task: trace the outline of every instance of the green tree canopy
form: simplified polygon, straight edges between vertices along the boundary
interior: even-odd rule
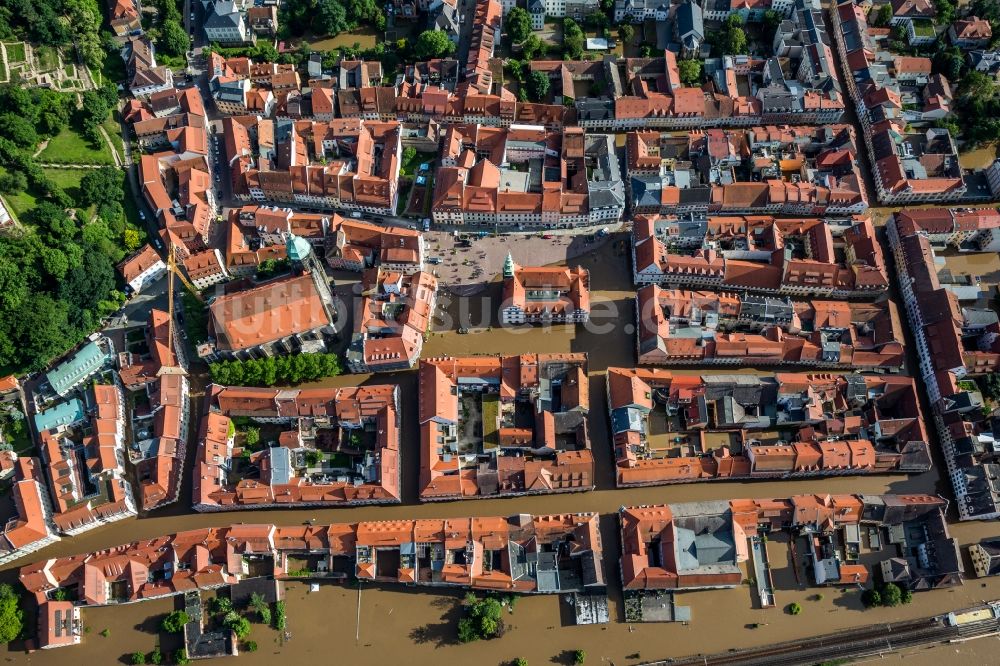
[[[873,26],[878,27],[885,27],[889,25],[893,16],[893,9],[891,3],[886,3],[880,6],[879,6],[872,21]]]
[[[881,605],[888,607],[894,607],[901,604],[902,596],[902,591],[895,583],[885,583],[880,589]]]
[[[581,57],[585,43],[585,36],[583,31],[579,25],[571,18],[565,18],[563,22],[563,42],[564,58],[574,60]]]
[[[702,64],[699,60],[685,59],[678,61],[678,69],[681,82],[686,86],[697,86],[701,84],[702,68]]]
[[[545,72],[537,71],[532,71],[528,77],[526,83],[530,99],[536,102],[540,102],[544,100],[550,89],[550,81],[548,76]]]
[[[39,137],[34,127],[30,121],[20,116],[9,113],[0,116],[0,134],[11,141],[20,148],[25,149],[31,149],[38,143]]]
[[[316,30],[322,34],[333,36],[351,30],[351,25],[348,19],[346,10],[339,0],[324,0],[318,5],[316,16]]]
[[[124,198],[124,173],[117,168],[109,166],[105,166],[95,170],[91,170],[80,180],[81,204],[99,206],[119,202]]]
[[[514,43],[521,43],[532,33],[531,18],[527,10],[521,7],[514,7],[508,13],[505,22],[505,26],[509,36]]]
[[[161,629],[168,633],[179,633],[183,631],[184,625],[191,621],[190,616],[184,611],[173,611],[163,618],[161,625]]]
[[[9,643],[20,636],[24,628],[24,613],[20,604],[20,598],[11,585],[5,583],[0,585],[0,643]]]
[[[414,48],[414,55],[417,59],[422,60],[440,58],[450,55],[455,51],[455,44],[450,40],[445,32],[428,30],[421,33],[417,39]]]
[[[190,39],[181,22],[175,19],[169,19],[164,22],[160,33],[159,46],[166,54],[174,56],[180,56],[187,52],[190,43]]]

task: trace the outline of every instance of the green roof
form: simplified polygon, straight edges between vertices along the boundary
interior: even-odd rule
[[[293,234],[289,236],[286,245],[288,258],[292,261],[301,262],[309,255],[312,249],[308,241],[303,238]]]
[[[77,385],[101,369],[109,357],[96,342],[90,342],[72,357],[68,359],[48,373],[46,377],[54,392],[60,396],[64,396]]]
[[[83,405],[79,399],[74,398],[68,401],[60,403],[44,412],[36,414],[34,417],[36,428],[39,433],[56,428],[60,426],[66,426],[80,421],[84,419]]]

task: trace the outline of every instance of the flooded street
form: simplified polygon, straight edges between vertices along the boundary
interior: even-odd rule
[[[459,645],[455,641],[461,591],[364,585],[359,595],[357,587],[325,584],[314,594],[302,583],[287,584],[289,642],[264,625],[254,624],[250,638],[259,644],[258,652],[239,656],[239,664],[307,663],[380,664],[502,664],[523,656],[531,664],[572,663],[572,650],[585,649],[588,664],[626,664],[762,644],[815,635],[853,626],[925,616],[1000,597],[1000,577],[983,584],[974,579],[957,589],[917,593],[912,604],[894,609],[861,610],[859,591],[800,587],[778,543],[767,546],[775,569],[776,607],[759,610],[750,587],[678,594],[677,603],[692,607],[692,624],[624,624],[618,564],[617,510],[620,506],[744,497],[782,497],[802,493],[928,493],[949,496],[950,489],[935,469],[922,475],[849,477],[775,482],[710,483],[616,490],[603,383],[607,366],[635,366],[635,345],[632,325],[634,292],[626,260],[609,245],[599,252],[569,262],[590,268],[595,325],[589,329],[565,327],[524,331],[500,329],[479,296],[464,303],[483,331],[460,335],[453,331],[432,333],[425,343],[424,356],[477,353],[588,352],[591,378],[590,431],[597,472],[597,491],[586,493],[417,505],[418,454],[416,372],[371,376],[342,376],[320,383],[324,386],[400,382],[403,417],[403,506],[346,509],[253,511],[212,514],[190,514],[190,481],[185,482],[180,504],[142,519],[123,521],[73,537],[6,567],[0,578],[12,581],[18,566],[47,557],[72,554],[196,527],[261,522],[294,525],[312,519],[319,523],[394,519],[600,511],[606,573],[610,588],[612,622],[606,626],[574,627],[569,606],[557,596],[520,597],[512,614],[505,615],[506,635],[487,644]],[[155,632],[159,617],[175,607],[172,599],[82,611],[84,623],[90,629],[79,646],[29,655],[14,651],[3,656],[18,663],[62,665],[66,662],[96,664],[130,663],[126,657],[136,650],[150,651],[163,636]],[[908,663],[927,664],[961,658],[977,663],[995,662],[995,638],[908,657]],[[951,531],[963,545],[1000,533],[997,523],[954,524]],[[803,605],[802,615],[788,616],[783,608],[793,601]],[[462,304],[448,304],[448,316],[457,317]],[[495,286],[480,296],[497,296]],[[164,643],[164,652],[177,646]],[[695,368],[675,372],[699,373]]]

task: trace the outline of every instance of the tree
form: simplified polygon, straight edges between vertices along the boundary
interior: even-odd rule
[[[583,649],[579,649],[574,652],[574,664],[581,665],[585,663],[586,653]]]
[[[563,40],[564,58],[569,59],[579,59],[583,51],[585,41],[585,37],[583,31],[577,23],[570,18],[565,18],[563,22]]]
[[[544,100],[550,89],[550,82],[547,74],[540,71],[534,71],[529,74],[526,84],[529,97],[536,102],[540,102]]]
[[[31,149],[38,143],[39,139],[36,130],[30,121],[22,117],[11,114],[5,114],[0,117],[0,136],[3,136],[10,140],[18,147],[24,149]]]
[[[697,60],[685,59],[678,62],[678,69],[681,82],[686,86],[697,86],[701,83],[702,69],[702,63]]]
[[[882,600],[879,591],[872,589],[867,589],[862,594],[861,599],[862,603],[866,608],[870,608],[882,605]]]
[[[902,591],[895,583],[887,583],[882,586],[879,591],[881,599],[881,606],[894,607],[900,605],[902,601]]]
[[[0,643],[9,643],[20,636],[24,628],[24,613],[20,605],[20,598],[11,585],[5,583],[0,585]]]
[[[955,3],[950,0],[933,0],[936,15],[935,22],[939,25],[949,26],[955,20],[956,7]]]
[[[243,649],[247,652],[254,652],[258,650],[258,645],[255,641],[247,641],[242,645]]]
[[[514,43],[521,43],[532,33],[531,18],[527,10],[521,7],[515,7],[508,12],[505,26],[509,36]]]
[[[227,615],[224,626],[233,631],[237,638],[241,640],[247,637],[251,631],[251,626],[247,618],[237,615],[234,617]]]
[[[176,19],[169,19],[164,21],[160,34],[158,45],[166,54],[174,56],[180,56],[186,53],[190,44],[190,39],[180,20]]]
[[[630,43],[634,37],[635,33],[635,29],[634,26],[628,23],[624,23],[619,26],[618,31],[619,37],[623,42]]]
[[[912,602],[913,596],[912,591],[908,588],[903,588],[901,592],[901,596],[900,600],[902,604],[906,605]]]
[[[486,640],[494,638],[502,634],[503,630],[502,613],[502,606],[497,599],[490,597],[478,599],[475,594],[470,592],[466,596],[463,604],[466,616],[459,621],[458,630],[458,637],[461,642],[471,642],[477,640]]]
[[[317,9],[316,20],[316,25],[317,31],[323,34],[334,36],[351,29],[351,25],[348,20],[346,10],[339,0],[323,0],[319,5]]]
[[[442,31],[432,31],[428,30],[423,32],[418,36],[414,49],[414,56],[419,60],[424,60],[444,57],[452,54],[455,50],[456,46],[448,37],[446,33]]]
[[[587,15],[584,20],[588,26],[599,32],[607,28],[609,23],[607,14],[601,11],[594,11]]]
[[[192,620],[185,611],[174,611],[165,616],[161,623],[161,628],[164,632],[171,633],[179,633],[183,631],[183,627]]]
[[[187,666],[190,662],[185,649],[182,648],[177,650],[174,654],[174,663],[178,666]]]
[[[212,600],[212,611],[217,614],[227,614],[233,610],[231,598],[218,596]]]
[[[536,35],[532,33],[521,43],[522,55],[526,61],[533,60],[540,56],[544,55],[546,48],[545,43]]]
[[[149,654],[149,662],[154,665],[159,665],[162,661],[162,652],[158,646]]]
[[[722,38],[721,44],[724,54],[729,55],[737,55],[747,53],[748,42],[743,26],[744,22],[742,16],[738,14],[730,14],[726,19],[721,30]]]
[[[885,3],[879,7],[875,16],[871,24],[876,27],[885,27],[889,25],[893,17],[893,9],[891,3]]]
[[[800,604],[796,602],[792,602],[794,603],[789,604],[787,608],[787,612],[791,615],[798,615],[802,612],[802,608]]]
[[[97,206],[114,202],[118,202],[124,197],[124,174],[119,169],[109,166],[105,166],[98,169],[89,171],[80,181],[81,204]]]
[[[933,64],[935,73],[941,74],[952,82],[956,82],[960,81],[962,77],[962,73],[965,63],[961,50],[956,47],[940,49],[933,57]]]
[[[137,651],[132,654],[131,659],[131,663],[134,665],[140,665],[146,663],[146,657],[145,653],[141,651]]]
[[[141,239],[140,232],[134,228],[126,228],[123,233],[123,242],[126,250],[129,252],[136,250],[141,244]]]
[[[473,642],[479,639],[477,628],[474,622],[471,618],[466,617],[459,619],[458,628],[458,638],[460,642],[465,643]]]
[[[971,100],[978,100],[980,101],[991,100],[997,95],[997,87],[992,77],[982,72],[971,70],[962,81],[959,87],[959,97],[966,101]]]
[[[407,146],[402,152],[402,161],[404,165],[411,165],[417,155],[416,149],[412,146]]]
[[[245,436],[245,443],[250,448],[254,448],[260,443],[260,432],[258,428],[254,427],[248,427]]]
[[[27,178],[25,174],[16,170],[15,172],[6,172],[0,175],[0,189],[3,193],[13,195],[18,194],[27,190],[28,186]]]

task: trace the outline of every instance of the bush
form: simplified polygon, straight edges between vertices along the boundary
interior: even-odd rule
[[[786,610],[791,615],[799,615],[802,611],[801,605],[796,602],[792,602],[794,603],[789,604]]]
[[[266,624],[270,624],[272,619],[272,614],[270,606],[264,598],[263,596],[258,593],[253,593],[250,602],[250,606],[258,615],[261,623]]]
[[[190,616],[184,611],[173,611],[165,617],[161,623],[161,629],[168,633],[179,633],[183,631],[184,625],[191,621]]]
[[[583,650],[576,650],[574,653],[574,664],[581,665],[585,663],[586,656],[586,652]]]
[[[233,610],[233,606],[230,598],[217,596],[212,600],[211,605],[212,612],[216,614],[227,614]]]
[[[242,646],[243,650],[247,652],[255,652],[258,648],[258,644],[254,641],[246,641]]]
[[[177,650],[174,655],[174,663],[180,666],[185,666],[190,663],[185,649],[182,648]]]
[[[249,621],[234,611],[227,614],[223,621],[223,625],[234,632],[238,639],[246,638],[250,634],[251,628]]]
[[[287,627],[286,607],[284,601],[277,601],[274,605],[274,611],[273,618],[274,628],[279,631],[283,631]]]
[[[880,593],[874,589],[870,589],[863,592],[861,598],[862,603],[866,608],[870,608],[881,605],[882,601]]]
[[[106,628],[100,632],[101,637],[108,638],[110,635],[110,630]]]
[[[519,657],[513,661],[513,666],[528,666],[528,663],[526,659]]]
[[[137,651],[131,655],[131,663],[134,665],[140,665],[146,663],[146,657],[145,653],[141,651]]]
[[[162,653],[159,647],[157,647],[149,654],[149,662],[154,665],[158,665],[162,663]]]

